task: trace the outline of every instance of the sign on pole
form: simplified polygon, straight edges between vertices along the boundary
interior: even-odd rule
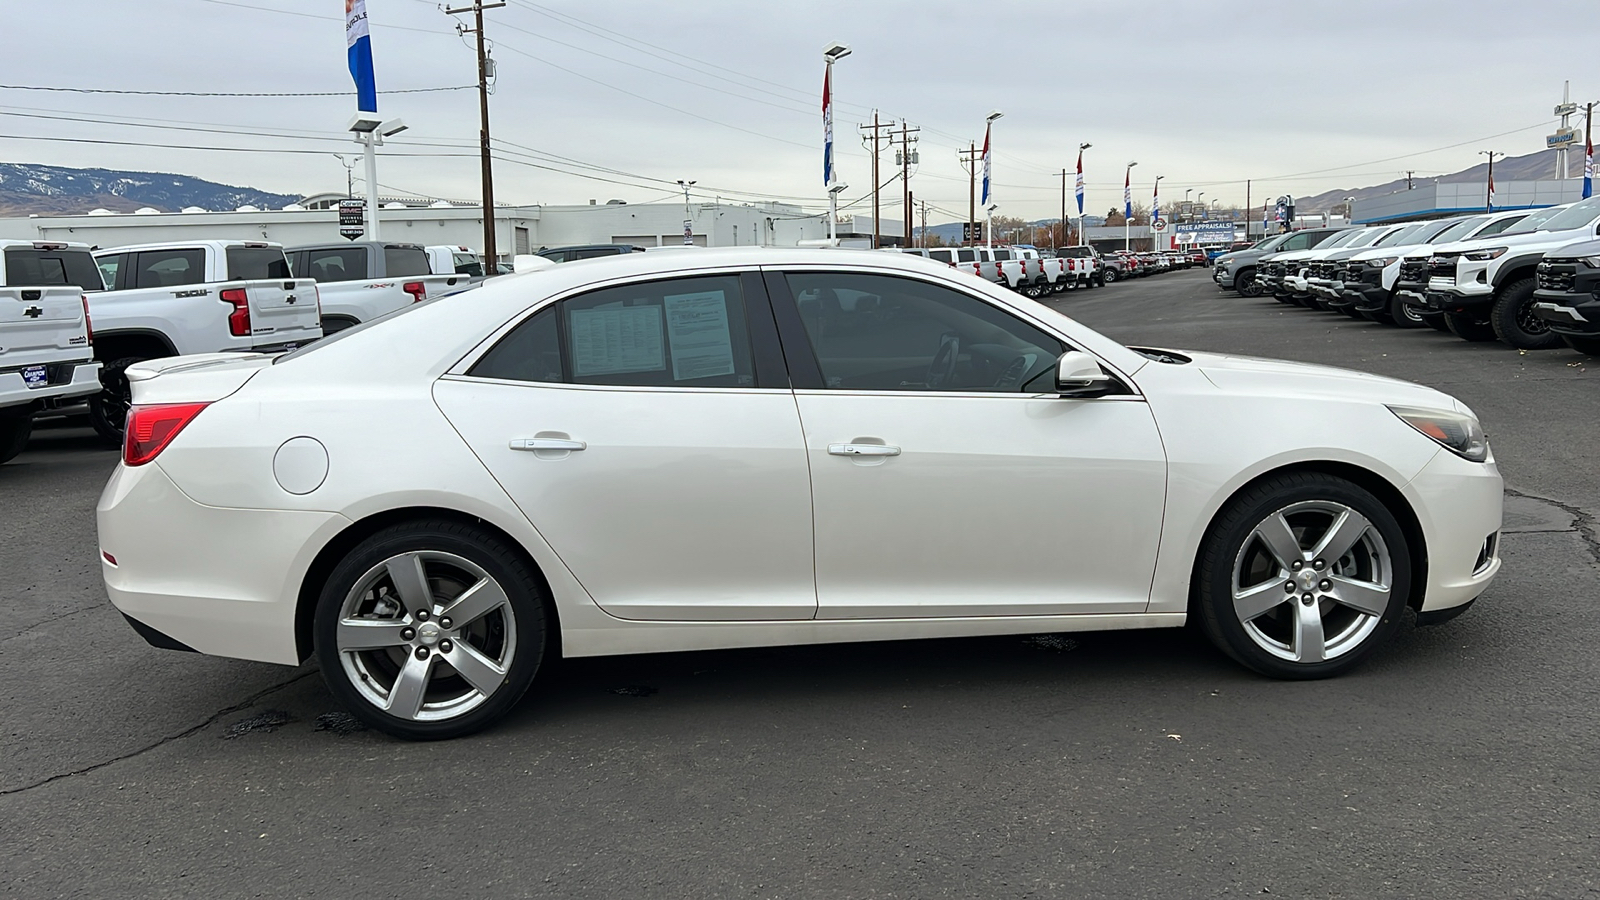
[[[683,245],[693,245],[692,229],[693,225],[692,220],[685,219],[683,223],[684,228],[683,233]]]
[[[365,211],[366,203],[365,199],[345,199],[339,201],[339,231],[341,235],[353,241],[361,237],[364,233]]]
[[[984,223],[963,223],[963,241],[969,243],[975,243],[983,240],[983,233]]]
[[[1546,136],[1547,149],[1556,149],[1576,145],[1579,135],[1575,128],[1563,128],[1552,134]]]

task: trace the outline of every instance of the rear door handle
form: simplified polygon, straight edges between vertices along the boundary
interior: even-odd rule
[[[530,451],[543,450],[553,450],[580,451],[586,449],[586,442],[567,439],[543,438],[525,438],[523,439],[512,439],[509,445],[512,450]]]
[[[888,457],[901,455],[901,447],[876,444],[839,443],[828,445],[828,454],[833,455],[852,457]]]

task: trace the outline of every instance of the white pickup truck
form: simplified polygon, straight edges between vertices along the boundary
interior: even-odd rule
[[[330,334],[425,300],[459,292],[477,286],[470,276],[454,274],[431,275],[429,255],[424,247],[416,244],[368,241],[304,245],[285,248],[291,270],[297,277],[315,279],[320,300],[323,333]]]
[[[427,253],[430,271],[434,274],[449,274],[466,275],[475,279],[482,279],[485,275],[482,258],[478,253],[465,246],[455,245],[430,245],[424,248]]]
[[[87,244],[0,240],[0,464],[9,461],[24,449],[31,433],[33,417],[38,412],[77,401],[99,391],[99,364],[94,361],[86,293],[104,290],[100,275]]]
[[[229,351],[277,352],[315,341],[322,336],[317,286],[311,278],[294,279],[280,244],[253,241],[215,240],[128,246],[98,251],[94,255],[109,291],[89,297],[89,311],[96,326],[95,357],[104,364],[101,373],[102,391],[90,400],[91,423],[106,440],[120,441],[131,396],[125,369],[138,361],[165,357]]]

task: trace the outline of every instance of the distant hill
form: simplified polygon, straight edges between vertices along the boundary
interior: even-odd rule
[[[1333,190],[1309,197],[1296,198],[1296,214],[1328,212],[1343,208],[1345,197],[1366,200],[1406,190],[1408,184],[1403,177],[1395,180],[1374,186]],[[1531,154],[1497,160],[1495,164],[1495,175],[1497,183],[1512,181],[1529,181],[1554,179],[1556,172],[1556,151],[1542,150]],[[1487,162],[1461,171],[1439,176],[1415,176],[1412,184],[1419,185],[1435,181],[1443,183],[1487,183]],[[1583,150],[1581,146],[1568,152],[1569,178],[1582,178]]]
[[[271,193],[250,188],[225,185],[186,175],[99,169],[81,169],[25,163],[0,163],[0,215],[57,214],[84,213],[99,207],[118,212],[131,212],[144,206],[171,213],[192,206],[214,211],[231,210],[247,204],[273,210],[295,201],[297,196]]]

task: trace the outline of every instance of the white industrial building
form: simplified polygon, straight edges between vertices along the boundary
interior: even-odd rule
[[[625,243],[648,247],[684,244],[687,220],[690,242],[699,246],[788,246],[827,238],[827,214],[808,214],[798,207],[779,203],[746,204],[697,202],[686,208],[683,203],[629,204],[613,201],[573,206],[507,206],[495,208],[496,242],[503,260],[542,248],[586,244]],[[317,195],[281,210],[208,211],[112,213],[102,210],[76,215],[39,215],[0,219],[0,239],[75,241],[102,248],[157,242],[211,239],[266,240],[291,245],[340,240],[336,203],[343,195]],[[483,235],[481,207],[421,201],[386,202],[378,213],[381,239],[388,241],[481,248]],[[871,234],[871,218],[841,219],[837,235],[848,239]],[[885,243],[899,243],[901,223],[884,220]]]

